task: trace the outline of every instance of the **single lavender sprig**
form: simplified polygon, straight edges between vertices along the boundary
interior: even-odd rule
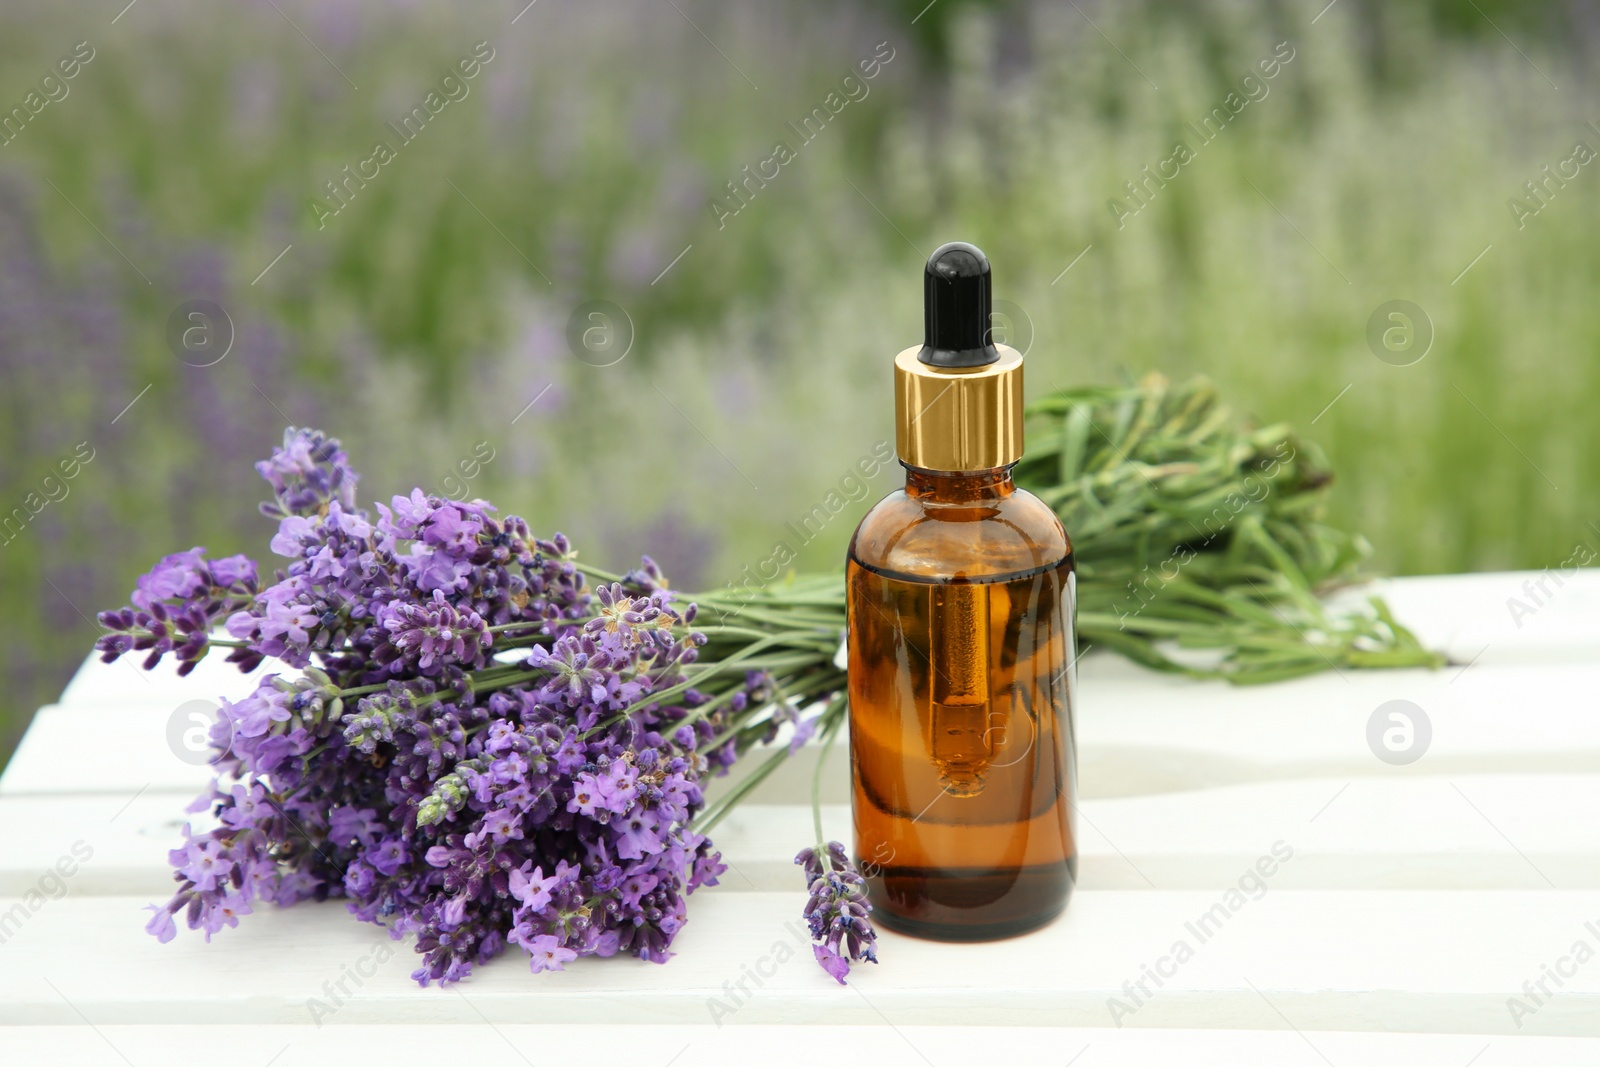
[[[99,613],[98,620],[108,632],[98,639],[95,646],[107,663],[131,651],[148,651],[142,666],[152,670],[169,652],[179,660],[178,675],[187,676],[215,643],[209,635],[219,621],[249,605],[257,595],[258,584],[256,563],[241,555],[208,561],[201,546],[163,558],[151,571],[139,578],[128,607]],[[232,659],[246,671],[255,668],[261,657],[239,646]]]
[[[803,849],[794,861],[803,867],[808,881],[809,897],[804,913],[811,933],[815,958],[825,971],[843,985],[853,962],[876,962],[876,933],[868,917],[872,909],[864,890],[864,879],[839,842],[831,841],[825,845]]]

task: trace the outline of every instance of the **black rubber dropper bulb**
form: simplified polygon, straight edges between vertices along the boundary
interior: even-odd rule
[[[926,262],[924,284],[925,308],[925,343],[918,356],[920,362],[934,366],[956,368],[983,366],[999,361],[1000,355],[992,342],[991,327],[992,305],[990,264],[984,253],[975,246],[964,242],[951,242],[940,246]]]

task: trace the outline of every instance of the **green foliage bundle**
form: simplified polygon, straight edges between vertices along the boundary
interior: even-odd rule
[[[1072,538],[1077,559],[1080,640],[1110,648],[1146,666],[1201,677],[1221,676],[1238,683],[1266,682],[1341,667],[1438,666],[1444,658],[1422,646],[1377,597],[1369,599],[1370,613],[1333,616],[1317,596],[1351,580],[1371,548],[1364,538],[1322,521],[1332,476],[1322,452],[1281,423],[1256,428],[1242,424],[1203,377],[1176,386],[1154,373],[1134,385],[1057,391],[1029,406],[1028,450],[1016,478],[1056,509]],[[1210,650],[1196,656],[1178,650]]]

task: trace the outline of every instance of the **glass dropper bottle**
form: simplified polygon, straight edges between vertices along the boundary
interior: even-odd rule
[[[991,340],[991,266],[979,248],[957,241],[937,248],[925,266],[925,343],[902,351],[894,361],[897,454],[906,471],[906,485],[870,510],[852,538],[847,565],[850,716],[855,852],[867,880],[875,921],[902,932],[943,940],[981,940],[1013,935],[1044,924],[1061,912],[1076,881],[1073,727],[1075,582],[1070,541],[1051,508],[1013,483],[1012,470],[1022,454],[1022,355]]]

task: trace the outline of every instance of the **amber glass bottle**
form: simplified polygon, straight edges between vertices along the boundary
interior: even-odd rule
[[[850,727],[855,845],[878,922],[907,933],[947,940],[980,940],[1017,934],[1046,923],[1064,908],[1075,879],[1073,561],[1066,533],[1048,506],[1013,484],[1011,470],[1021,454],[1021,356],[989,341],[989,267],[980,250],[958,242],[937,249],[926,268],[927,341],[896,358],[897,449],[907,472],[906,487],[873,507],[852,539],[848,562]]]

